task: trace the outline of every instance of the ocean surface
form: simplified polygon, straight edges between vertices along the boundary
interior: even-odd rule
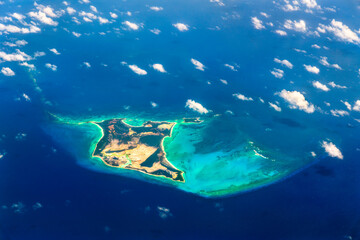
[[[360,20],[359,3],[352,1],[314,1],[317,5],[282,1],[145,1],[141,0],[113,1],[41,1],[4,1],[0,2],[0,68],[0,134],[0,240],[81,239],[234,239],[259,240],[360,239],[360,108],[356,104],[360,97]],[[178,122],[185,117],[200,117],[204,122],[197,124],[177,124],[171,138],[164,139],[164,147],[169,161],[185,172],[186,185],[146,177],[139,173],[106,168],[91,158],[91,152],[99,137],[99,129],[86,122],[125,117],[129,124],[138,125],[145,120]],[[34,33],[20,33],[9,25],[25,28],[36,25],[41,31]],[[299,105],[299,98],[285,98],[283,90],[303,96],[308,105]],[[166,72],[158,71],[152,66],[156,63],[162,64]],[[134,64],[147,74],[130,69]],[[187,28],[175,27],[175,23],[183,23]],[[324,142],[333,144],[331,149],[324,147]],[[23,63],[34,64],[34,68],[25,67]],[[185,106],[192,99],[197,105]],[[40,19],[30,11],[47,17]],[[109,21],[100,25],[100,17]],[[199,61],[203,66],[194,64],[191,59]],[[14,13],[24,16],[19,21]],[[15,43],[23,39],[27,44]]]

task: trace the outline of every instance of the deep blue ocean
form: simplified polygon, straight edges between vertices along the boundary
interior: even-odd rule
[[[360,239],[360,111],[356,111],[356,100],[360,100],[360,42],[354,36],[360,36],[360,4],[355,1],[316,1],[319,7],[310,8],[301,0],[296,11],[284,11],[285,1],[199,1],[148,1],[138,0],[116,1],[67,1],[67,6],[61,1],[22,1],[0,1],[0,64],[0,69],[11,68],[15,75],[10,77],[0,72],[0,240],[115,239],[182,239],[311,240]],[[49,132],[49,113],[73,119],[133,114],[161,119],[205,116],[184,107],[187,99],[192,99],[209,109],[212,115],[222,115],[223,127],[219,130],[214,129],[214,138],[224,145],[242,133],[261,146],[300,160],[314,151],[318,155],[311,161],[297,162],[298,170],[279,181],[262,188],[221,198],[206,198],[170,187],[123,176],[94,171],[82,166],[64,142]],[[308,102],[316,106],[315,112],[308,113],[300,109],[294,109],[278,95],[283,90],[302,92]],[[52,26],[30,16],[29,12],[46,11],[40,6],[50,6],[57,16],[51,18],[59,24]],[[26,62],[36,65],[33,71],[19,64],[25,61],[6,60],[1,53],[18,53],[16,49],[31,56]],[[354,35],[352,42],[345,36],[340,37],[330,30],[332,18],[342,22]],[[332,142],[342,151],[343,159],[330,157],[321,146],[322,141]],[[4,30],[4,24],[21,27],[38,26],[42,32],[22,34]],[[285,20],[306,21],[306,31],[302,32],[284,27]],[[111,23],[99,24],[98,18],[86,23],[81,15],[81,10],[108,19]],[[146,70],[147,76],[137,75],[128,66],[133,64]],[[342,71],[318,62],[324,55],[330,64],[340,64]],[[274,58],[289,60],[294,66],[290,69],[274,61]],[[313,87],[314,80],[326,84],[330,90],[322,91]],[[160,62],[168,73],[156,72],[150,65]],[[319,67],[320,74],[314,74],[305,70],[304,64]],[[192,57],[205,65],[204,71],[197,70],[191,62]],[[234,98],[235,92],[251,97],[253,101],[242,101]],[[251,17],[259,18],[264,28],[256,30]],[[275,67],[285,73],[280,80],[271,74]],[[175,22],[188,25],[188,31],[180,31],[174,27]],[[139,30],[130,30],[123,21],[139,24]],[[26,46],[8,46],[17,40],[26,40]],[[24,15],[26,24],[12,16],[15,12]],[[325,33],[315,34],[320,24],[328,27]],[[281,107],[281,113],[269,107],[269,101]],[[331,110],[348,111],[344,116],[335,116]],[[57,65],[56,71],[46,68],[47,63]],[[287,36],[281,36],[275,32],[280,29],[287,32]],[[66,7],[73,7],[77,13],[68,14]],[[330,87],[330,81],[347,88]],[[160,11],[151,11],[150,6],[162,7]],[[237,71],[232,71],[223,64],[233,65]],[[162,30],[158,35],[150,31],[155,28]],[[44,56],[35,57],[35,52],[45,52]],[[343,101],[352,104],[349,111]],[[111,18],[109,12],[116,13],[117,18]],[[56,48],[59,56],[48,50]],[[98,11],[90,10],[90,5],[95,6]],[[79,37],[74,36],[73,32],[80,33]],[[227,80],[227,85],[219,80]]]

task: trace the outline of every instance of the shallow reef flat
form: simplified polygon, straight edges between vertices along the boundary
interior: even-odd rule
[[[163,185],[175,187],[184,191],[207,197],[223,197],[260,188],[285,178],[311,162],[311,160],[291,157],[282,152],[271,149],[252,140],[250,136],[227,130],[229,123],[215,118],[202,120],[189,118],[161,121],[157,120],[117,118],[98,119],[83,121],[71,121],[62,119],[48,124],[46,128],[48,133],[61,143],[78,161],[80,165],[93,170],[135,178]]]

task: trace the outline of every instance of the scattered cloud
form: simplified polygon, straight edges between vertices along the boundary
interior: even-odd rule
[[[311,73],[318,74],[319,74],[320,71],[319,68],[318,68],[315,66],[308,65],[304,64],[305,69],[309,72]]]
[[[255,29],[262,30],[260,29],[265,29],[265,25],[264,27],[263,22],[256,17],[252,17],[251,20],[253,25]]]
[[[197,69],[201,71],[204,71],[205,69],[205,67],[202,63],[195,59],[191,58],[191,62],[195,67]]]
[[[329,25],[325,25],[321,24],[320,23],[318,29],[322,29],[323,31],[321,32],[325,33],[327,31],[334,34],[335,36],[338,40],[350,43],[356,44],[360,44],[360,38],[356,32],[351,30],[348,26],[344,24],[340,21],[336,21],[334,18]]]
[[[287,32],[286,32],[282,30],[277,30],[275,31],[278,35],[283,36],[287,36]]]
[[[167,219],[167,218],[172,216],[172,212],[171,214],[170,209],[163,207],[158,206],[157,208],[159,215],[162,219]]]
[[[172,25],[174,26],[174,27],[178,29],[178,30],[182,32],[187,31],[189,30],[189,26],[185,24],[181,23],[177,23]]]
[[[0,24],[0,35],[1,33],[1,32],[10,33],[23,33],[21,34],[37,33],[41,31],[41,29],[39,27],[32,25],[29,26],[29,28],[20,28],[14,25],[5,25],[1,23]]]
[[[272,108],[276,111],[281,112],[282,109],[277,105],[273,103],[269,102],[269,106]]]
[[[115,19],[119,17],[118,16],[116,13],[111,12],[109,13],[111,17],[111,18]]]
[[[354,105],[353,108],[354,111],[356,111],[360,112],[360,100],[357,100]]]
[[[341,159],[343,159],[343,156],[340,150],[331,142],[323,141],[321,145],[324,149],[327,154],[331,157],[335,157]]]
[[[60,54],[55,48],[52,48],[48,50],[50,51],[56,55],[60,55]]]
[[[163,9],[163,7],[153,6],[149,7],[150,10],[157,11],[162,11]]]
[[[123,24],[127,26],[129,29],[134,30],[138,30],[140,27],[138,24],[127,21],[124,21]]]
[[[326,85],[321,83],[318,81],[313,81],[312,84],[314,87],[323,91],[330,91],[330,90]]]
[[[83,64],[86,68],[90,68],[91,66],[92,65],[88,62],[83,62]]]
[[[188,99],[186,103],[185,107],[197,112],[201,114],[205,114],[209,113],[209,110],[204,107],[199,103],[195,102],[194,100]]]
[[[160,34],[161,32],[159,29],[156,28],[148,30],[156,35]]]
[[[331,64],[327,61],[327,57],[320,57],[320,61],[319,59],[320,64],[324,65],[322,66],[331,67],[339,70],[343,70],[342,69],[338,64]]]
[[[69,15],[71,15],[77,12],[76,11],[75,9],[71,7],[67,7],[66,10]]]
[[[237,68],[236,70],[235,66],[229,64],[225,64],[223,65],[233,71],[237,71]]]
[[[234,95],[233,93],[233,96],[240,100],[245,101],[253,101],[253,98],[244,96],[244,95],[239,93],[235,93]]]
[[[157,63],[152,65],[151,65],[153,69],[162,73],[166,73],[166,71],[163,66],[162,64]]]
[[[140,68],[136,65],[128,65],[129,68],[135,73],[139,75],[146,75],[147,73],[146,71]]]
[[[348,87],[340,85],[339,85],[333,82],[329,82],[328,84],[332,87],[334,88],[345,89]]]
[[[290,69],[294,68],[293,67],[293,64],[291,63],[287,60],[286,59],[282,60],[278,59],[279,58],[274,58],[274,62],[278,63],[289,68]]]
[[[295,21],[297,20],[291,21],[293,20],[286,20],[284,24],[284,26],[286,29],[293,30],[300,32],[305,32],[307,31],[306,22],[303,20]]]
[[[72,34],[76,37],[80,37],[81,35],[81,34],[73,31]]]
[[[331,114],[336,117],[341,117],[350,115],[349,114],[349,112],[343,110],[339,110],[335,109],[336,110],[330,110]]]
[[[53,71],[57,71],[57,66],[49,63],[46,63],[45,66]]]
[[[278,95],[286,101],[291,109],[298,109],[304,111],[308,113],[312,113],[316,110],[315,109],[314,105],[308,102],[303,94],[297,91],[288,91],[284,89],[280,92],[276,93]]]
[[[275,76],[275,77],[280,79],[283,78],[284,74],[284,71],[280,69],[275,68],[271,71],[270,72],[271,74]]]
[[[151,101],[150,104],[152,107],[153,108],[157,108],[158,106],[158,104],[154,102]]]
[[[1,69],[1,73],[6,76],[15,76],[15,74],[13,70],[8,67],[4,67]]]
[[[33,59],[30,56],[23,52],[18,49],[16,49],[16,53],[6,54],[8,53],[2,52],[0,50],[0,60],[7,62],[8,61],[27,61]]]
[[[21,47],[26,45],[27,43],[28,45],[28,42],[24,40],[17,40],[15,43],[11,42],[4,42],[3,45],[11,47]]]

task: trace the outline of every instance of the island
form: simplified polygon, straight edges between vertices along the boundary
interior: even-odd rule
[[[125,123],[123,119],[113,119],[100,122],[92,122],[101,128],[103,135],[97,144],[92,157],[98,157],[108,166],[126,169],[135,170],[153,176],[167,178],[179,182],[185,182],[183,171],[179,170],[168,161],[163,146],[163,141],[165,137],[170,137],[175,123],[161,121],[163,122],[147,121],[141,126],[132,126]]]

